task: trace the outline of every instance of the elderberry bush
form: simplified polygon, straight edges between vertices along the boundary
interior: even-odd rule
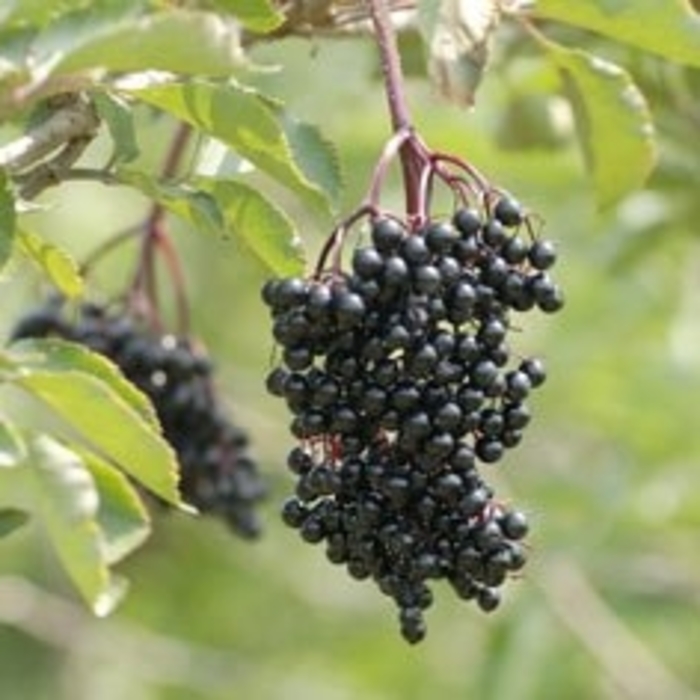
[[[433,221],[413,233],[398,219],[380,216],[372,221],[371,244],[354,249],[350,271],[337,267],[308,279],[292,278],[270,280],[261,293],[271,312],[273,336],[281,348],[281,362],[267,377],[268,392],[283,399],[293,415],[290,430],[299,443],[288,453],[288,467],[296,477],[295,494],[283,505],[282,518],[309,543],[325,543],[327,557],[358,579],[370,578],[397,603],[402,636],[413,644],[425,636],[424,610],[433,603],[429,581],[446,578],[459,597],[473,601],[486,613],[499,605],[501,584],[525,564],[528,523],[522,512],[500,505],[480,472],[479,463],[495,463],[520,442],[531,417],[526,399],[547,379],[542,360],[515,356],[507,344],[514,315],[536,309],[552,314],[564,305],[561,291],[548,274],[556,259],[554,245],[533,235],[518,203],[505,195],[487,209],[459,208],[451,220]]]
[[[40,308],[28,314],[18,322],[12,334],[12,339],[54,336],[79,343],[111,359],[133,383],[141,389],[152,401],[166,438],[176,451],[181,469],[180,487],[184,500],[202,512],[222,518],[232,530],[246,538],[254,538],[260,533],[260,526],[255,507],[264,496],[266,489],[258,473],[258,466],[249,453],[247,433],[227,419],[217,395],[213,382],[213,367],[209,358],[187,338],[155,334],[121,310],[111,311],[101,305],[83,304],[73,319],[66,313],[60,299],[52,299]]]

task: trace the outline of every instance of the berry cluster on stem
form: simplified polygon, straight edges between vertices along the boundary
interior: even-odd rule
[[[498,501],[479,467],[494,463],[519,444],[531,419],[528,399],[547,379],[543,361],[514,352],[508,340],[518,326],[513,317],[534,309],[553,314],[563,306],[563,294],[549,273],[556,261],[554,244],[538,236],[537,218],[460,156],[432,151],[409,123],[394,35],[382,0],[368,0],[380,50],[393,129],[373,172],[365,200],[329,236],[309,277],[270,280],[263,288],[262,297],[271,312],[273,337],[281,349],[281,361],[266,378],[268,391],[284,400],[292,415],[290,430],[297,442],[286,461],[296,480],[295,493],[283,505],[282,518],[309,543],[325,543],[326,557],[357,579],[371,578],[398,605],[401,634],[412,644],[425,636],[424,612],[433,602],[430,580],[446,579],[461,599],[474,600],[486,613],[499,606],[501,585],[526,563],[526,515]],[[389,168],[397,158],[401,162],[406,198],[405,212],[384,211],[380,201]],[[448,216],[434,214],[432,204],[436,186],[447,188],[455,205]],[[354,246],[350,261],[342,259],[351,235],[369,230],[370,242]]]

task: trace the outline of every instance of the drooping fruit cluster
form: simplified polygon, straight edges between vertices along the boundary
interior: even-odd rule
[[[505,195],[480,209],[460,208],[451,220],[433,221],[413,232],[398,219],[378,215],[371,220],[371,244],[353,250],[352,271],[343,271],[338,258],[332,271],[320,271],[310,279],[291,278],[272,280],[263,288],[263,299],[271,310],[274,338],[281,347],[281,363],[267,376],[268,391],[284,399],[294,416],[290,429],[299,442],[288,455],[288,467],[297,476],[296,493],[283,506],[283,519],[311,543],[325,542],[327,557],[358,579],[370,578],[398,604],[402,635],[413,644],[425,636],[424,610],[433,602],[429,579],[447,579],[461,599],[473,599],[484,612],[495,609],[500,601],[499,586],[525,563],[526,516],[499,503],[477,468],[478,462],[494,463],[519,442],[531,416],[525,400],[547,378],[541,360],[514,356],[506,343],[516,313],[536,308],[549,313],[562,307],[562,293],[547,273],[557,258],[552,244],[533,235],[528,220],[516,201]]]
[[[73,319],[66,313],[60,300],[53,299],[19,321],[12,335],[12,339],[54,336],[82,344],[112,360],[128,378],[151,399],[167,439],[176,451],[181,468],[180,488],[184,499],[202,512],[220,517],[239,535],[251,539],[259,534],[260,525],[254,506],[264,497],[266,489],[259,475],[257,464],[249,455],[247,434],[229,420],[220,404],[213,382],[213,369],[210,359],[187,338],[154,334],[123,310],[111,311],[101,305],[83,304]]]

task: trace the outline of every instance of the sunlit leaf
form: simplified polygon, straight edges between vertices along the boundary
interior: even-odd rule
[[[132,91],[134,96],[162,109],[225,143],[253,165],[304,197],[312,204],[326,208],[333,195],[326,190],[327,186],[334,187],[333,182],[317,181],[313,179],[320,171],[318,164],[306,171],[308,158],[297,160],[277,110],[270,101],[253,90],[231,83],[224,85],[200,80]],[[322,158],[323,152],[319,152],[318,158]]]
[[[99,503],[99,497],[93,479],[80,458],[68,448],[47,436],[39,436],[30,441],[26,475],[28,495],[32,503],[32,512],[41,520],[62,564],[85,599],[92,604],[97,600],[109,583],[109,572],[100,550],[100,536],[96,519]]]
[[[42,237],[24,228],[20,227],[17,231],[17,240],[20,249],[56,287],[66,297],[73,298],[81,296],[84,288],[83,281],[77,265],[68,252]]]
[[[102,552],[106,562],[111,565],[121,560],[142,544],[150,534],[150,518],[146,509],[132,482],[121,472],[97,455],[86,450],[77,449],[85,465],[92,475],[99,495],[99,509],[96,517],[100,528]]]
[[[655,163],[656,155],[653,124],[646,100],[628,73],[616,65],[580,50],[568,48],[546,41],[547,51],[561,73],[565,89],[574,109],[577,130],[583,149],[587,165],[592,174],[599,206],[608,207],[643,184],[649,175]]]
[[[148,397],[124,377],[117,365],[103,355],[92,351],[82,344],[74,343],[58,338],[33,338],[20,340],[11,347],[14,357],[20,356],[22,369],[30,370],[35,367],[57,373],[79,371],[94,376],[103,382],[125,402],[147,423],[156,430],[160,430],[160,425],[154,408]]]
[[[558,21],[598,32],[616,41],[625,42],[683,64],[700,66],[700,16],[692,10],[687,0],[593,0],[538,0],[535,7],[535,16]]]
[[[284,213],[270,202],[256,189],[236,181],[229,180],[200,178],[200,182],[216,199],[224,215],[227,229],[233,237],[237,240],[273,273],[280,276],[299,274],[304,270],[303,252],[293,224]]]
[[[54,50],[57,57],[54,73],[69,73],[88,68],[101,67],[113,71],[163,70],[181,74],[204,75],[229,75],[245,63],[239,40],[239,31],[235,24],[215,14],[199,11],[170,10],[143,16],[126,15],[121,21],[81,22],[78,27],[70,27],[71,31],[64,31],[65,41],[61,44],[57,42]]]
[[[115,389],[105,378],[102,367],[96,374],[87,372],[83,357],[78,359],[78,367],[73,371],[64,363],[54,366],[57,357],[50,352],[42,353],[37,342],[30,344],[20,343],[12,347],[10,357],[16,362],[17,371],[12,381],[52,408],[62,420],[74,428],[85,442],[113,461],[139,482],[166,501],[179,506],[180,500],[177,486],[178,476],[178,464],[173,450],[153,424],[142,415],[123,394],[120,387]],[[65,355],[65,349],[59,353]]]
[[[16,220],[14,196],[11,191],[7,177],[1,169],[0,172],[0,269],[1,271],[12,255],[14,241],[16,230]]]
[[[431,80],[445,97],[458,104],[468,106],[474,104],[474,95],[488,63],[490,38],[500,22],[499,0],[420,0],[418,17],[420,30],[428,50],[428,68]]]

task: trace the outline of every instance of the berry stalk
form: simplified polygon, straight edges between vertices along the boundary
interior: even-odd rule
[[[381,62],[381,66],[393,132],[398,133],[412,130],[412,124],[404,87],[404,80],[396,37],[390,14],[385,0],[367,0],[367,5],[374,29]],[[405,140],[399,151],[403,174],[406,203],[406,213],[409,221],[420,218],[421,208],[420,183],[424,166],[423,159],[416,149],[413,141],[409,138]]]

